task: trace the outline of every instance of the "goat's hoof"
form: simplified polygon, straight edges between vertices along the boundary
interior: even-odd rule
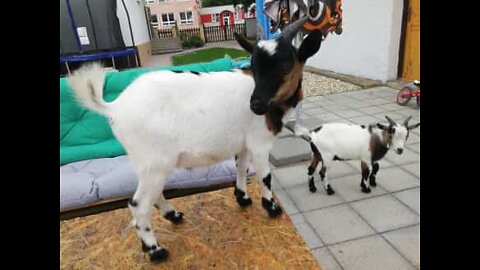
[[[150,259],[151,262],[155,263],[162,262],[168,259],[169,255],[169,251],[164,248],[159,248],[154,250],[149,253]]]
[[[362,192],[365,193],[370,193],[371,191],[370,187],[368,187],[362,186]]]
[[[317,190],[316,186],[310,186],[309,189],[312,193],[315,193]]]
[[[273,218],[281,215],[283,211],[281,207],[276,204],[275,203],[273,198],[270,200],[268,200],[264,198],[262,198],[262,205],[264,208],[268,213],[269,217]]]
[[[245,207],[252,204],[252,200],[249,198],[244,198],[245,194],[245,192],[241,190],[236,187],[235,186],[234,194],[236,198],[237,202],[241,207]]]
[[[238,204],[242,207],[244,207],[248,206],[252,204],[252,200],[250,198],[246,198],[246,199],[242,197],[241,198],[237,197],[236,199]]]
[[[329,195],[333,195],[335,192],[331,187],[329,184],[326,189],[327,194]]]
[[[173,210],[168,212],[164,215],[164,218],[170,221],[175,224],[178,224],[182,222],[183,220],[183,214],[184,213]]]

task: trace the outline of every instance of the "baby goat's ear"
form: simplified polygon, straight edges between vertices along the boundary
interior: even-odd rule
[[[411,125],[408,126],[407,129],[410,130],[417,128],[420,126],[420,121],[419,123]]]
[[[242,36],[237,33],[234,33],[235,38],[241,47],[247,51],[247,52],[251,54],[253,53],[254,45],[248,41]]]
[[[389,126],[386,126],[380,123],[377,123],[377,127],[383,130],[389,130]]]

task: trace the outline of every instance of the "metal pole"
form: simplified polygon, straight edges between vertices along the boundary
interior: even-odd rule
[[[83,53],[83,51],[81,43],[78,35],[77,28],[73,16],[72,8],[71,10],[70,0],[66,0],[67,8],[69,14],[69,18],[72,28],[73,32],[76,42],[78,48],[80,53]]]

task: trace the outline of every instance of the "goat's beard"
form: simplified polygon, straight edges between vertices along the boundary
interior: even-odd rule
[[[269,130],[273,132],[275,136],[276,135],[281,132],[281,130],[283,126],[283,122],[282,120],[285,113],[284,109],[279,106],[275,103],[272,102],[270,105],[268,110],[266,114],[265,113],[266,124]]]

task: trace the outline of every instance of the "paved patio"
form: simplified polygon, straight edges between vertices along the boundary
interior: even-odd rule
[[[380,163],[380,169],[377,176],[377,187],[369,194],[362,193],[359,186],[361,177],[360,162],[335,162],[327,173],[331,184],[336,193],[328,197],[322,186],[317,172],[315,178],[318,189],[316,193],[311,193],[308,189],[306,172],[308,165],[309,147],[308,143],[298,138],[293,138],[288,130],[283,131],[271,154],[272,172],[274,178],[272,185],[279,200],[321,265],[324,270],[349,269],[420,269],[420,259],[420,128],[412,130],[403,154],[399,155],[389,152]],[[413,115],[412,122],[420,120],[420,112],[413,99],[405,108],[396,104],[395,99],[398,90],[387,87],[376,87],[365,90],[310,98],[303,102],[302,117],[304,125],[312,128],[326,122],[339,122],[365,124],[381,122],[386,124],[385,113],[395,120],[403,120],[409,115]]]

